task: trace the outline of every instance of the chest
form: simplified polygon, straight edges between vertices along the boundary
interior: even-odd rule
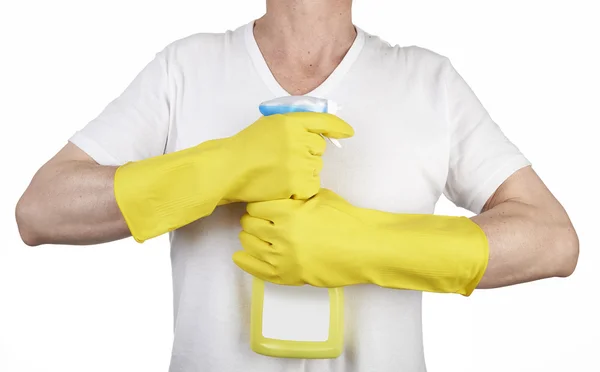
[[[431,213],[445,185],[448,165],[448,135],[443,115],[428,104],[404,94],[402,90],[378,92],[359,92],[340,89],[328,96],[342,106],[338,115],[355,128],[355,136],[341,141],[342,149],[329,144],[323,157],[324,165],[321,175],[322,186],[333,190],[357,206],[400,213]],[[240,93],[226,86],[211,92],[194,91],[188,89],[176,108],[175,118],[167,147],[169,152],[187,148],[208,140],[232,136],[259,118],[258,104],[263,101],[274,98],[268,90],[246,88]]]
[[[333,72],[339,64],[341,60],[327,61],[313,61],[309,60],[304,63],[298,62],[293,62],[272,58],[266,62],[274,78],[283,89],[288,92],[295,95],[302,95],[307,94],[322,85]]]

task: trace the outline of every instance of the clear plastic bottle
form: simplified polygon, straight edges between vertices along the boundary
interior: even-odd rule
[[[344,301],[342,288],[327,289],[308,286],[283,286],[270,283],[254,278],[252,290],[251,321],[251,347],[253,351],[267,356],[289,358],[322,359],[335,358],[342,354],[344,341],[343,329]],[[319,112],[336,114],[339,107],[334,101],[308,96],[286,96],[262,103],[258,108],[264,116],[294,112]],[[337,141],[332,141],[337,147],[341,147]]]

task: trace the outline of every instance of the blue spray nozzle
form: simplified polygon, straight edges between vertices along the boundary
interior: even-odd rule
[[[336,102],[321,98],[306,96],[285,96],[264,102],[259,105],[259,110],[263,116],[268,116],[278,114],[284,114],[294,112],[314,112],[335,114],[338,109]],[[335,139],[322,136],[339,148],[341,148],[341,144]]]
[[[301,106],[285,105],[264,105],[260,104],[259,109],[262,115],[266,116],[278,114],[283,114],[293,112],[325,112],[327,111],[316,111],[306,107]]]

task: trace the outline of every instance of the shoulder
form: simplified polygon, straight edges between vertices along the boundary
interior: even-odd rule
[[[227,38],[231,36],[231,31],[219,33],[196,33],[173,41],[165,46],[161,52],[167,60],[176,61],[180,61],[200,54],[205,56],[223,47],[226,43]]]
[[[243,45],[244,25],[236,29],[219,32],[201,32],[188,35],[175,40],[168,44],[158,53],[164,60],[169,65],[181,68],[196,68],[199,66],[212,66],[212,63],[219,63],[224,56],[237,55]]]
[[[208,47],[223,44],[226,39],[231,36],[233,32],[228,30],[228,31],[217,33],[198,33],[192,34],[182,38],[175,40],[167,45],[165,49],[188,51],[186,50],[194,49],[200,47]]]
[[[371,51],[371,58],[375,61],[379,61],[383,67],[391,68],[395,71],[415,77],[418,76],[423,77],[427,76],[434,77],[438,77],[451,65],[448,57],[430,49],[416,45],[410,45],[404,46],[396,44],[394,45],[377,36],[365,33],[366,42],[368,47]]]
[[[398,50],[398,58],[401,60],[402,66],[412,73],[419,73],[434,74],[436,75],[443,72],[450,64],[449,58],[430,49],[415,45],[404,46],[403,47],[397,46]]]
[[[421,65],[425,64],[426,66],[437,67],[446,65],[449,61],[449,58],[430,49],[425,48],[420,46],[413,45],[409,46],[401,47],[401,53],[408,62],[415,65]]]

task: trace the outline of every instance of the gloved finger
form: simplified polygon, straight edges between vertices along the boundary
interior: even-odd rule
[[[322,170],[324,165],[323,160],[321,157],[316,157],[310,160],[310,166],[312,170],[313,176],[314,177],[318,177],[320,174]]]
[[[238,251],[233,254],[233,260],[236,265],[246,272],[261,280],[273,282],[277,277],[275,268],[271,265],[256,258],[250,255],[244,251]]]
[[[260,202],[248,203],[247,208],[247,214],[255,218],[268,221],[271,229],[277,225],[277,219],[284,217],[296,210],[302,205],[304,204],[304,200],[284,199],[279,200]],[[260,238],[260,235],[252,234],[254,235]],[[250,221],[252,225],[256,222]],[[250,227],[254,229],[254,226]],[[249,231],[244,228],[245,231]]]
[[[241,231],[239,234],[239,238],[242,246],[247,253],[252,256],[262,261],[272,264],[273,249],[271,243],[263,241],[263,240],[245,231]]]
[[[324,138],[320,135],[312,133],[308,133],[304,141],[308,148],[308,150],[311,155],[320,156],[325,152],[326,148],[326,142]]]
[[[331,190],[326,188],[320,188],[319,192],[317,194],[319,198],[323,199],[339,201],[341,202],[348,203],[345,199],[337,194]]]
[[[354,134],[354,129],[346,122],[340,118],[338,116],[326,113],[302,112],[297,112],[293,113],[285,114],[297,120],[301,121],[302,125],[311,133],[322,134],[327,137],[339,139],[352,137]]]
[[[247,213],[242,216],[240,221],[242,229],[248,233],[266,242],[270,243],[273,235],[273,223],[270,219],[253,216]],[[250,205],[255,203],[249,203]]]
[[[300,185],[294,189],[294,193],[288,199],[301,200],[306,200],[314,196],[320,190],[320,178],[319,174],[322,167],[322,163],[318,163],[317,161],[312,161],[304,165],[302,171],[299,171],[297,177],[293,177],[292,182],[293,185]],[[315,160],[322,159],[319,157],[314,157]]]

